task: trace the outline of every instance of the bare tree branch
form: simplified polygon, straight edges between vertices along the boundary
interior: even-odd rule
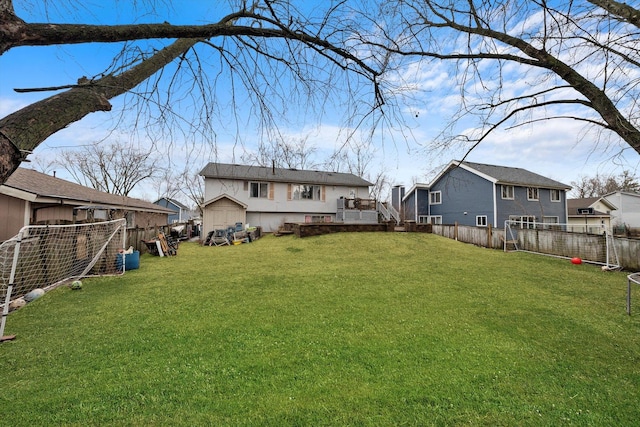
[[[287,5],[276,11],[276,3],[264,2],[261,10],[256,1],[249,10],[244,6],[213,24],[177,26],[166,23],[156,24],[103,26],[98,25],[26,23],[14,14],[11,0],[3,0],[0,4],[0,52],[19,46],[31,46],[96,42],[107,43],[136,40],[157,40],[179,38],[173,44],[152,53],[124,49],[119,62],[114,60],[111,70],[93,78],[81,79],[76,83],[30,90],[69,89],[0,119],[0,183],[4,181],[24,157],[47,137],[92,112],[109,111],[112,107],[109,100],[120,95],[127,96],[123,102],[135,115],[121,113],[121,120],[131,120],[134,127],[143,127],[157,133],[164,132],[169,136],[181,128],[173,126],[179,121],[184,127],[184,138],[190,132],[201,135],[207,141],[215,131],[211,122],[216,115],[215,108],[225,108],[216,105],[215,80],[208,81],[209,70],[204,69],[197,50],[191,50],[198,42],[215,49],[231,72],[232,84],[237,78],[253,96],[252,100],[266,130],[281,110],[273,106],[274,94],[281,93],[281,105],[290,104],[292,92],[285,94],[287,85],[280,81],[281,69],[286,69],[292,79],[306,89],[304,94],[317,99],[328,94],[317,88],[330,86],[320,80],[334,78],[326,64],[349,75],[358,76],[371,83],[375,101],[370,108],[379,108],[384,102],[377,80],[380,73],[341,42],[334,42],[320,32],[306,31],[317,27],[305,25],[286,17]],[[202,115],[197,119],[181,116],[174,107],[174,96],[187,96],[202,104]],[[168,91],[160,93],[160,80],[168,77]],[[192,74],[191,90],[186,89],[186,73]],[[169,63],[176,63],[176,72],[164,71]],[[328,14],[322,24],[323,29],[329,21]],[[144,116],[147,122],[144,126],[140,121]],[[322,65],[315,65],[322,58]],[[269,46],[267,40],[275,40]]]
[[[492,2],[469,1],[465,2],[399,0],[394,2],[386,21],[379,27],[399,29],[394,33],[386,33],[384,38],[372,38],[370,45],[398,56],[450,61],[461,95],[460,113],[453,121],[478,118],[480,135],[469,142],[474,147],[499,125],[518,119],[517,112],[540,110],[545,106],[567,104],[581,105],[586,108],[576,110],[575,118],[600,126],[615,133],[633,149],[640,154],[640,109],[637,103],[640,83],[636,77],[638,65],[637,53],[640,46],[638,33],[630,33],[628,23],[637,26],[639,9],[614,1],[600,1],[560,3],[553,7],[545,1],[523,2],[502,1]],[[530,94],[503,97],[507,78],[504,73],[508,64],[519,64],[522,70],[540,70],[539,89]],[[576,95],[575,99],[556,99],[547,89],[548,82],[554,87],[569,87]],[[488,84],[486,67],[490,63],[496,71],[493,82]],[[603,120],[595,120],[589,112],[595,112]],[[451,142],[458,138],[444,135]],[[485,70],[480,70],[479,63],[485,64]],[[553,83],[558,79],[565,83]]]
[[[612,0],[587,0],[592,4],[596,5],[614,15],[615,15],[639,28],[640,28],[640,11],[637,9],[624,3]]]

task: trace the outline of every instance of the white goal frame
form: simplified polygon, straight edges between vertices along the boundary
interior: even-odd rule
[[[15,237],[0,244],[0,305],[2,309],[2,318],[0,324],[0,336],[2,338],[11,301],[27,294],[35,289],[41,288],[47,291],[73,279],[103,275],[120,274],[124,272],[124,254],[119,268],[118,258],[120,251],[126,245],[126,218],[109,221],[83,224],[61,225],[35,225],[23,227]]]
[[[504,231],[504,251],[510,250],[521,251],[569,259],[578,258],[585,262],[602,265],[604,269],[620,269],[618,254],[610,231],[603,227],[595,227],[591,225],[585,225],[561,223],[547,223],[513,220],[506,220]]]

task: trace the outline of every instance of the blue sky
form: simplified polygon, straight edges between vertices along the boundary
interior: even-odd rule
[[[615,137],[605,141],[596,131],[586,131],[580,122],[569,120],[554,120],[497,131],[467,156],[468,161],[524,168],[568,184],[584,175],[619,173],[626,169],[639,176],[640,156]],[[379,126],[373,137],[375,158],[368,169],[372,175],[383,169],[392,183],[410,186],[415,182],[426,182],[452,159],[460,159],[467,150],[462,147],[440,150],[431,149],[430,144],[454,113],[459,100],[453,77],[444,65],[434,64],[427,66],[407,64],[396,77],[409,85],[411,96],[399,109],[405,123],[402,127]],[[74,83],[80,76],[92,76],[106,69],[119,46],[91,44],[90,45],[14,48],[0,57],[0,118],[51,93],[17,94],[12,88],[54,86]],[[54,22],[110,23],[155,22],[167,21],[177,24],[214,21],[229,10],[221,3],[200,1],[178,2],[181,7],[170,10],[156,9],[157,16],[149,15],[135,18],[132,11],[107,1],[87,6],[87,10],[66,9],[48,11]],[[292,139],[304,139],[316,149],[315,162],[322,163],[329,154],[344,143],[346,133],[340,119],[344,113],[341,102],[337,100],[326,108],[319,121],[319,111],[290,111],[279,126],[281,134]],[[259,130],[247,121],[226,128],[216,127],[215,134],[206,138],[215,142],[215,151],[205,143],[199,144],[202,150],[192,151],[192,146],[182,147],[187,142],[174,135],[173,141],[157,141],[158,145],[171,144],[172,159],[178,165],[187,162],[196,171],[208,161],[239,162],[244,150],[251,150],[258,138]],[[40,163],[55,156],[62,150],[101,140],[107,136],[107,128],[117,117],[116,112],[123,99],[115,99],[113,113],[95,113],[50,137],[35,150],[33,157]],[[248,104],[239,102],[235,111],[219,110],[220,114],[229,114],[229,117],[219,117],[221,122],[233,122],[232,114],[247,118],[253,113]],[[15,5],[19,15],[29,22],[41,22],[45,12],[33,9],[21,11],[18,0]],[[150,199],[156,198],[156,191],[148,185],[136,190],[135,196]],[[511,84],[514,91],[526,83],[522,74],[514,70]],[[229,90],[227,79],[222,79],[215,89],[222,94]],[[112,140],[127,141],[127,133],[110,136]],[[69,178],[58,166],[58,176]],[[312,7],[312,2],[305,2],[305,7]]]

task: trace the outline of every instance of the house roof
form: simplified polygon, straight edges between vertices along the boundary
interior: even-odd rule
[[[520,186],[526,186],[570,190],[571,186],[559,182],[521,168],[501,166],[454,160],[447,165],[432,181],[430,184],[414,184],[409,191],[405,192],[404,200],[417,189],[428,189],[434,185],[442,176],[452,169],[460,167],[494,183],[499,184],[506,184]]]
[[[416,183],[407,191],[401,201],[405,201],[411,197],[413,193],[419,189],[426,190],[430,190],[430,186],[429,184],[421,183]]]
[[[0,188],[0,193],[9,195],[34,202],[54,202],[79,206],[98,206],[114,208],[121,208],[125,207],[131,210],[165,213],[174,213],[171,210],[140,199],[116,195],[103,192],[33,170],[22,168],[18,168]]]
[[[218,201],[222,199],[227,199],[245,209],[249,206],[248,205],[225,193],[218,196],[203,203],[203,206],[207,206]]]
[[[154,204],[162,206],[160,203],[161,201],[165,201],[166,203],[170,203],[179,208],[184,210],[188,210],[189,209],[187,206],[180,202],[172,198],[162,197],[154,202]]]
[[[335,185],[361,187],[364,186],[372,186],[373,184],[351,173],[345,173],[322,171],[303,170],[244,165],[217,163],[209,163],[199,174],[206,178],[278,182],[309,184]]]
[[[546,188],[567,189],[571,189],[571,186],[562,183],[532,172],[522,168],[483,164],[465,161],[463,162],[455,161],[449,166],[457,165],[476,171],[493,179],[494,182],[500,184],[507,184],[521,186],[528,186]]]
[[[586,215],[577,211],[580,209],[589,208],[599,200],[602,198],[596,197],[592,197],[590,198],[567,199],[567,204],[568,216],[579,216],[581,217]],[[593,210],[593,214],[588,214],[589,216],[610,217],[610,214],[596,210]],[[605,201],[607,205],[610,204]]]

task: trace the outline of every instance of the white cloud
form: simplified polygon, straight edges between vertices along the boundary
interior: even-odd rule
[[[0,97],[0,118],[4,117],[26,106],[27,104],[20,100],[13,98],[4,97]]]

